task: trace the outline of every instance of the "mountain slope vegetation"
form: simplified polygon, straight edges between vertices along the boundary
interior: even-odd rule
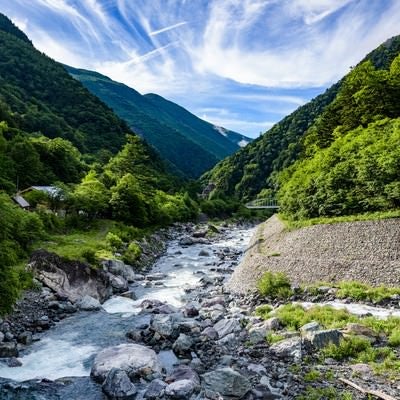
[[[222,128],[217,129],[211,124],[202,120],[176,104],[154,94],[142,95],[135,90],[123,84],[116,82],[105,76],[95,72],[65,66],[68,72],[89,90],[101,99],[129,124],[132,129],[157,149],[164,158],[170,162],[182,173],[191,178],[197,178],[205,171],[214,166],[218,161],[239,149],[239,143],[246,143],[251,140],[239,134]]]
[[[224,160],[202,177],[204,182],[213,182],[216,186],[211,196],[232,196],[244,201],[257,197],[278,196],[283,213],[298,218],[337,215],[394,208],[399,207],[399,164],[395,161],[398,156],[398,125],[395,119],[400,116],[400,82],[398,78],[400,43],[400,36],[389,40],[372,52],[344,78],[321,95],[298,109],[245,148]],[[387,148],[388,142],[393,147]]]

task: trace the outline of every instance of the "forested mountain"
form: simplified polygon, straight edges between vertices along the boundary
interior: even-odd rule
[[[203,182],[212,182],[217,186],[211,196],[233,196],[244,201],[257,197],[278,196],[283,211],[298,218],[325,215],[336,215],[398,207],[400,199],[400,177],[399,151],[400,147],[397,117],[400,117],[400,92],[399,69],[400,37],[393,37],[371,53],[345,77],[326,91],[279,122],[262,136],[243,149],[219,163],[215,168],[203,176]]]
[[[134,131],[143,137],[158,150],[163,157],[169,161],[180,171],[188,177],[197,178],[205,171],[215,165],[218,161],[237,150],[244,144],[252,140],[237,133],[217,127],[197,117],[178,105],[155,94],[142,95],[135,90],[123,84],[116,82],[105,76],[95,72],[65,66],[72,76],[81,82],[85,87],[102,100],[127,122]]]

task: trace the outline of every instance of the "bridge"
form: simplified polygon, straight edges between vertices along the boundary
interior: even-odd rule
[[[279,209],[279,206],[277,200],[273,198],[260,198],[262,199],[257,199],[249,202],[245,204],[245,207],[249,209]]]

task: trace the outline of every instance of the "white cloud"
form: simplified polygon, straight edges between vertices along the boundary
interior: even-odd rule
[[[150,32],[149,33],[150,36],[155,36],[159,34],[164,33],[173,29],[175,29],[182,26],[186,25],[187,23],[185,20],[184,22],[180,22],[173,25],[168,26],[161,29]]]

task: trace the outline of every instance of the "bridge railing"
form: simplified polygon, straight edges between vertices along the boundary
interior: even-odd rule
[[[245,207],[251,209],[279,209],[279,205],[277,200],[274,198],[262,198],[260,199],[256,199],[245,204]]]

